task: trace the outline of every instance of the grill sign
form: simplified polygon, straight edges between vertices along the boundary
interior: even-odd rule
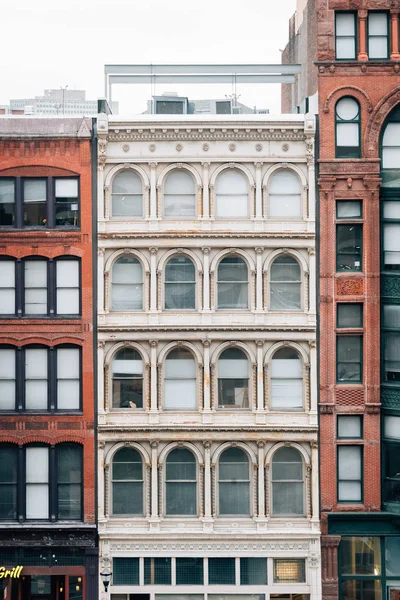
[[[21,574],[23,567],[24,566],[17,566],[11,569],[7,569],[3,566],[0,566],[0,579],[9,577],[12,578],[19,578]]]

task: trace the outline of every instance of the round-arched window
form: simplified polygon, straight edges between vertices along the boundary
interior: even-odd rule
[[[235,218],[248,217],[249,213],[249,184],[247,179],[243,173],[237,169],[225,169],[218,175],[215,188],[216,198],[216,218]]]
[[[175,348],[169,352],[165,360],[164,375],[164,408],[172,410],[195,410],[197,405],[196,392],[196,362],[191,352],[185,348]]]
[[[234,309],[243,310],[248,308],[248,269],[246,263],[242,258],[235,256],[229,256],[222,259],[219,263],[217,273],[218,305],[218,309]]]
[[[301,183],[299,177],[292,170],[287,169],[276,171],[271,177],[269,188],[269,216],[272,218],[292,218],[301,217]]]
[[[112,271],[112,311],[135,311],[142,310],[143,306],[143,275],[141,263],[135,258],[130,256],[118,259],[113,266]]]
[[[134,409],[139,408],[143,408],[143,362],[141,356],[136,350],[129,348],[123,348],[117,352],[112,362],[112,408],[129,408]]]
[[[192,452],[184,448],[177,448],[169,453],[166,462],[166,515],[197,515],[197,491],[196,468],[196,460]]]
[[[144,481],[143,474],[143,462],[139,452],[131,448],[122,448],[116,452],[112,462],[112,511],[114,515],[143,515],[143,485]]]
[[[247,455],[242,449],[232,447],[224,451],[221,455],[219,461],[219,515],[250,515],[250,476],[249,461]]]
[[[271,408],[277,410],[301,409],[303,406],[303,386],[302,361],[297,351],[292,348],[288,347],[277,350],[274,354],[271,363]]]
[[[358,101],[351,97],[344,97],[337,101],[335,108],[336,147],[336,158],[361,158],[360,132],[360,122],[361,124],[360,107]]]
[[[196,187],[194,177],[185,169],[171,171],[166,177],[164,188],[164,216],[177,218],[186,217],[191,217],[196,215]]]
[[[112,184],[112,217],[143,217],[143,192],[141,179],[138,174],[131,170],[127,170],[119,173],[114,177]]]
[[[270,271],[270,309],[281,311],[295,311],[301,309],[301,282],[300,265],[292,256],[278,256],[272,263]]]
[[[304,483],[303,460],[299,452],[294,448],[286,447],[282,447],[273,454],[272,465],[272,513],[277,516],[289,515],[287,516],[304,515]]]
[[[188,310],[195,309],[196,305],[195,298],[196,276],[194,265],[190,258],[183,256],[177,256],[170,259],[167,264],[165,270],[165,310]]]
[[[218,408],[231,410],[234,409],[249,408],[249,367],[248,358],[242,350],[237,348],[227,348],[220,356],[218,362]]]

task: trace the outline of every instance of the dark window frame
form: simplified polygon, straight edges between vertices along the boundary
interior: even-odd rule
[[[345,221],[362,220],[363,218],[363,201],[358,199],[351,199],[341,198],[336,201],[336,219],[340,221],[340,222]],[[349,217],[343,217],[339,216],[339,207],[342,202],[348,202],[346,203],[352,202],[356,203],[360,205],[360,212],[359,216]]]
[[[335,11],[335,60],[342,62],[350,61],[354,61],[358,60],[358,26],[357,11]],[[337,31],[337,16],[340,14],[351,15],[354,20],[354,36],[338,36]],[[344,37],[349,38],[349,37],[354,38],[354,46],[355,48],[354,57],[339,58],[337,57],[338,51],[337,53],[338,47],[338,40]]]
[[[390,24],[390,15],[389,11],[381,10],[369,10],[367,20],[367,48],[368,60],[373,61],[384,61],[390,59],[391,29]],[[387,24],[385,36],[381,35],[377,36],[377,35],[370,34],[370,16],[373,14],[382,14],[386,16],[386,24]],[[378,58],[370,58],[370,40],[375,37],[386,37],[386,56]]]
[[[385,252],[384,248],[385,234],[385,225],[397,225],[400,232],[400,217],[396,218],[384,218],[384,202],[398,202],[400,206],[400,194],[399,190],[393,190],[382,188],[381,190],[380,205],[380,224],[381,232],[380,230],[381,238],[381,272],[387,274],[394,276],[400,276],[400,268],[394,269],[387,268],[385,264]]]
[[[345,223],[336,223],[336,273],[359,273],[363,272],[363,238],[364,232],[363,223],[355,222],[349,222]],[[357,252],[357,246],[354,246],[354,251],[339,251],[338,246],[339,228],[343,228],[346,227],[356,227],[360,228],[361,232],[360,238],[361,240],[361,244],[359,248],[359,252]],[[348,269],[340,268],[340,258],[343,256],[359,256],[360,268]]]
[[[357,441],[363,440],[364,430],[364,422],[363,415],[346,413],[347,414],[336,414],[336,439],[339,440],[359,440]],[[360,421],[360,436],[339,436],[339,419],[347,417],[357,417]]]
[[[355,97],[346,95],[339,98],[335,104],[334,110],[335,132],[335,158],[343,160],[350,159],[348,160],[359,159],[362,157],[362,150],[361,127],[361,118],[362,116],[360,103]],[[354,123],[358,125],[358,147],[354,146],[338,146],[337,139],[337,127],[339,123],[344,124],[350,124]],[[337,106],[343,99],[350,99],[356,102],[358,106],[358,111],[357,115],[354,119],[348,120],[344,120],[339,117],[337,113]],[[350,155],[340,150],[340,148],[354,148]]]
[[[38,344],[28,344],[24,346],[17,346],[10,344],[1,344],[0,349],[11,349],[15,351],[16,370],[15,391],[15,408],[12,410],[2,410],[0,407],[0,414],[10,413],[39,414],[55,413],[62,414],[71,414],[81,413],[83,409],[83,378],[82,347],[74,344],[61,344],[54,346],[49,346]],[[42,410],[40,409],[25,409],[25,349],[40,349],[47,350],[47,408]],[[57,404],[57,349],[78,349],[79,353],[79,407],[75,409],[58,409]]]
[[[336,328],[340,330],[346,329],[357,330],[363,330],[364,326],[364,302],[337,302],[336,307]],[[339,322],[339,312],[341,307],[346,306],[350,306],[352,305],[357,305],[361,307],[361,325],[340,326]]]
[[[55,319],[69,319],[73,320],[82,318],[82,262],[80,258],[72,255],[64,255],[51,258],[37,255],[18,258],[7,255],[0,256],[0,267],[2,262],[14,262],[15,282],[15,309],[14,313],[0,315],[0,319],[44,319],[48,318]],[[47,262],[47,312],[44,314],[25,313],[25,279],[24,268],[25,262]],[[79,310],[78,314],[57,313],[57,263],[63,261],[76,261],[78,265],[78,278]]]
[[[64,442],[54,445],[39,443],[34,442],[21,446],[8,443],[4,443],[0,444],[0,449],[14,446],[17,457],[17,478],[16,511],[17,515],[16,519],[0,519],[0,522],[10,521],[29,522],[33,521],[48,522],[62,521],[75,522],[82,522],[84,509],[84,449],[83,445],[75,442]],[[26,517],[26,510],[27,506],[26,499],[26,449],[31,447],[44,448],[48,449],[48,482],[47,480],[49,499],[49,514],[48,518],[40,519],[30,519]],[[59,519],[58,508],[59,497],[58,490],[58,463],[60,450],[69,446],[73,446],[80,449],[80,453],[79,462],[81,479],[80,484],[81,489],[80,500],[80,514],[79,518],[69,518],[64,516]]]
[[[81,192],[80,177],[76,175],[70,175],[66,176],[58,176],[38,177],[26,176],[2,177],[1,180],[14,181],[14,223],[10,225],[0,225],[0,230],[9,230],[22,229],[39,231],[52,230],[65,230],[78,231],[81,227]],[[78,205],[78,225],[56,225],[56,179],[72,179],[77,181],[78,189],[77,201]],[[38,181],[46,181],[46,224],[41,226],[32,226],[24,224],[24,181]]]
[[[353,385],[351,384],[359,385],[363,383],[364,372],[363,365],[363,334],[337,334],[336,337],[336,384]],[[338,361],[338,339],[346,337],[359,337],[361,342],[360,347],[360,380],[354,380],[348,379],[344,380],[339,378],[339,363],[342,363],[346,361]]]
[[[336,449],[336,495],[338,504],[355,504],[359,505],[364,503],[364,444],[362,443],[357,444],[355,443],[352,444],[344,443],[342,444],[337,444]],[[339,479],[339,460],[340,448],[347,448],[349,447],[354,448],[358,448],[360,452],[360,471],[361,477],[360,479],[344,480]],[[341,481],[347,481],[356,482],[360,484],[360,500],[351,500],[341,499],[339,493],[339,485]]]

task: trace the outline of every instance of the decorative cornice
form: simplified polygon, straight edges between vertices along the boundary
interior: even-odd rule
[[[281,542],[254,541],[246,539],[239,541],[232,542],[216,541],[207,539],[203,542],[199,541],[194,541],[184,542],[165,539],[158,542],[110,542],[111,551],[118,552],[120,551],[146,554],[151,553],[175,552],[194,553],[204,553],[215,552],[219,554],[222,552],[248,552],[251,554],[255,552],[281,553],[290,551],[308,554],[310,547],[309,540],[305,540]],[[110,539],[110,534],[107,534],[107,538]]]
[[[284,231],[275,233],[269,232],[243,231],[231,232],[221,231],[209,232],[211,231],[177,232],[162,232],[150,231],[146,232],[140,231],[131,231],[127,232],[98,233],[98,238],[100,241],[113,239],[124,240],[133,240],[153,238],[158,239],[177,239],[181,240],[187,238],[191,239],[195,238],[204,239],[221,239],[244,238],[267,239],[308,239],[315,240],[315,234],[307,231],[301,232],[286,232]]]
[[[206,325],[199,323],[188,325],[173,325],[158,323],[156,325],[132,323],[123,323],[119,324],[106,324],[98,325],[99,332],[111,332],[109,333],[121,332],[125,333],[130,331],[143,332],[147,331],[152,332],[157,331],[178,331],[182,332],[199,331],[205,332],[236,331],[241,332],[245,331],[261,333],[262,332],[306,332],[315,333],[316,327],[309,324],[301,325],[290,325],[284,326],[280,323],[275,325],[266,324],[235,325],[225,324],[227,325],[216,324]]]

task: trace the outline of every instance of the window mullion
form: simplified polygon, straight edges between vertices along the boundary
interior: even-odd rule
[[[47,192],[47,211],[48,225],[47,223],[48,228],[55,228],[55,182],[53,177],[48,177]]]
[[[16,315],[20,317],[23,313],[24,307],[24,264],[21,259],[17,259],[15,266],[15,283],[16,305]]]
[[[47,292],[48,308],[48,313],[50,316],[54,316],[56,312],[56,272],[55,274],[57,262],[51,259],[48,262]]]
[[[16,177],[15,182],[15,202],[16,200],[15,209],[16,213],[15,224],[16,228],[20,229],[23,225],[23,208],[22,185],[22,177]]]
[[[16,361],[17,359],[16,368],[16,397],[17,411],[23,411],[25,408],[25,351],[22,347],[17,348],[17,352]]]

